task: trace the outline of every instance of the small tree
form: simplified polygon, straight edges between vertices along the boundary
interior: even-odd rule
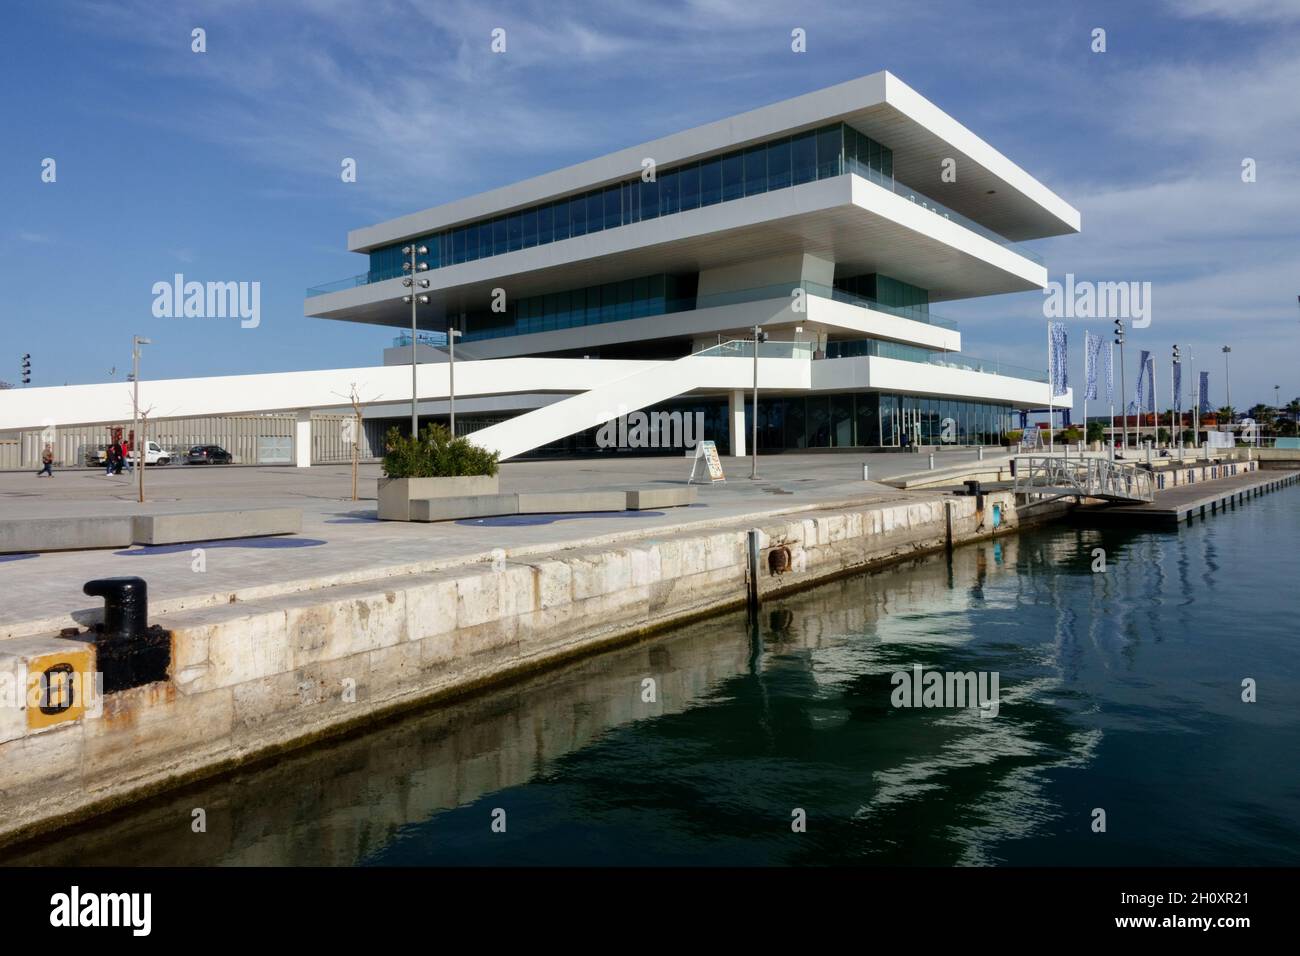
[[[1087,424],[1087,432],[1086,439],[1089,444],[1096,442],[1102,442],[1105,438],[1105,426],[1100,421],[1092,421]]]
[[[348,395],[343,397],[347,398],[353,410],[353,416],[351,420],[351,434],[352,496],[353,502],[358,500],[358,485],[359,451],[362,429],[362,412],[367,403],[361,400],[356,383],[352,383]]]

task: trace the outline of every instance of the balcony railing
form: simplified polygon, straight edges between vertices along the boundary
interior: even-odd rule
[[[811,342],[769,340],[758,344],[758,358],[793,358],[811,360],[813,352]],[[751,339],[735,339],[725,341],[697,352],[693,354],[702,357],[719,357],[754,358],[755,342]]]
[[[307,288],[306,297],[310,298],[316,296],[366,285],[383,280],[377,275],[369,272]]]
[[[885,177],[850,157],[846,162],[846,170],[909,200],[946,219],[953,221],[1002,246],[1041,265],[1046,265],[1040,254],[1009,239],[922,193],[889,177]]]
[[[883,340],[860,340],[864,346],[861,355],[886,358],[991,374],[1044,383],[1048,381],[1047,372],[953,353],[936,353],[925,355],[924,350]],[[758,358],[812,358],[812,342],[770,341],[759,344]],[[752,339],[731,339],[694,353],[699,356],[754,358],[754,343]]]
[[[941,353],[928,358],[928,364],[1028,380],[1047,384],[1049,380],[1048,372],[1013,365],[994,360],[981,359],[954,353]]]
[[[419,332],[416,338],[417,344],[435,347],[445,347],[447,343],[446,333],[436,332]],[[411,334],[407,332],[396,336],[392,341],[392,347],[397,348],[411,346]]]

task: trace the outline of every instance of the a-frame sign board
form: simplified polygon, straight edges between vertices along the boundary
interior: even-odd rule
[[[698,478],[702,482],[707,478],[710,483],[725,482],[725,478],[715,442],[710,440],[704,440],[697,443],[688,484],[695,482],[698,468],[701,461],[705,463],[705,472]]]

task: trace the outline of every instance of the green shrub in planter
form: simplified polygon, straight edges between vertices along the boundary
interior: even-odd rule
[[[396,427],[390,428],[385,438],[385,453],[382,465],[384,475],[389,479],[476,476],[495,476],[498,471],[498,453],[486,451],[470,442],[464,437],[452,438],[447,428],[433,423],[424,426],[417,439],[404,435]]]

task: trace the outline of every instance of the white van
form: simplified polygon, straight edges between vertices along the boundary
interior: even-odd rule
[[[170,463],[171,457],[170,453],[164,449],[154,441],[147,439],[145,451],[145,461],[147,465],[166,465]],[[138,460],[138,450],[132,450],[130,457],[134,463]]]

